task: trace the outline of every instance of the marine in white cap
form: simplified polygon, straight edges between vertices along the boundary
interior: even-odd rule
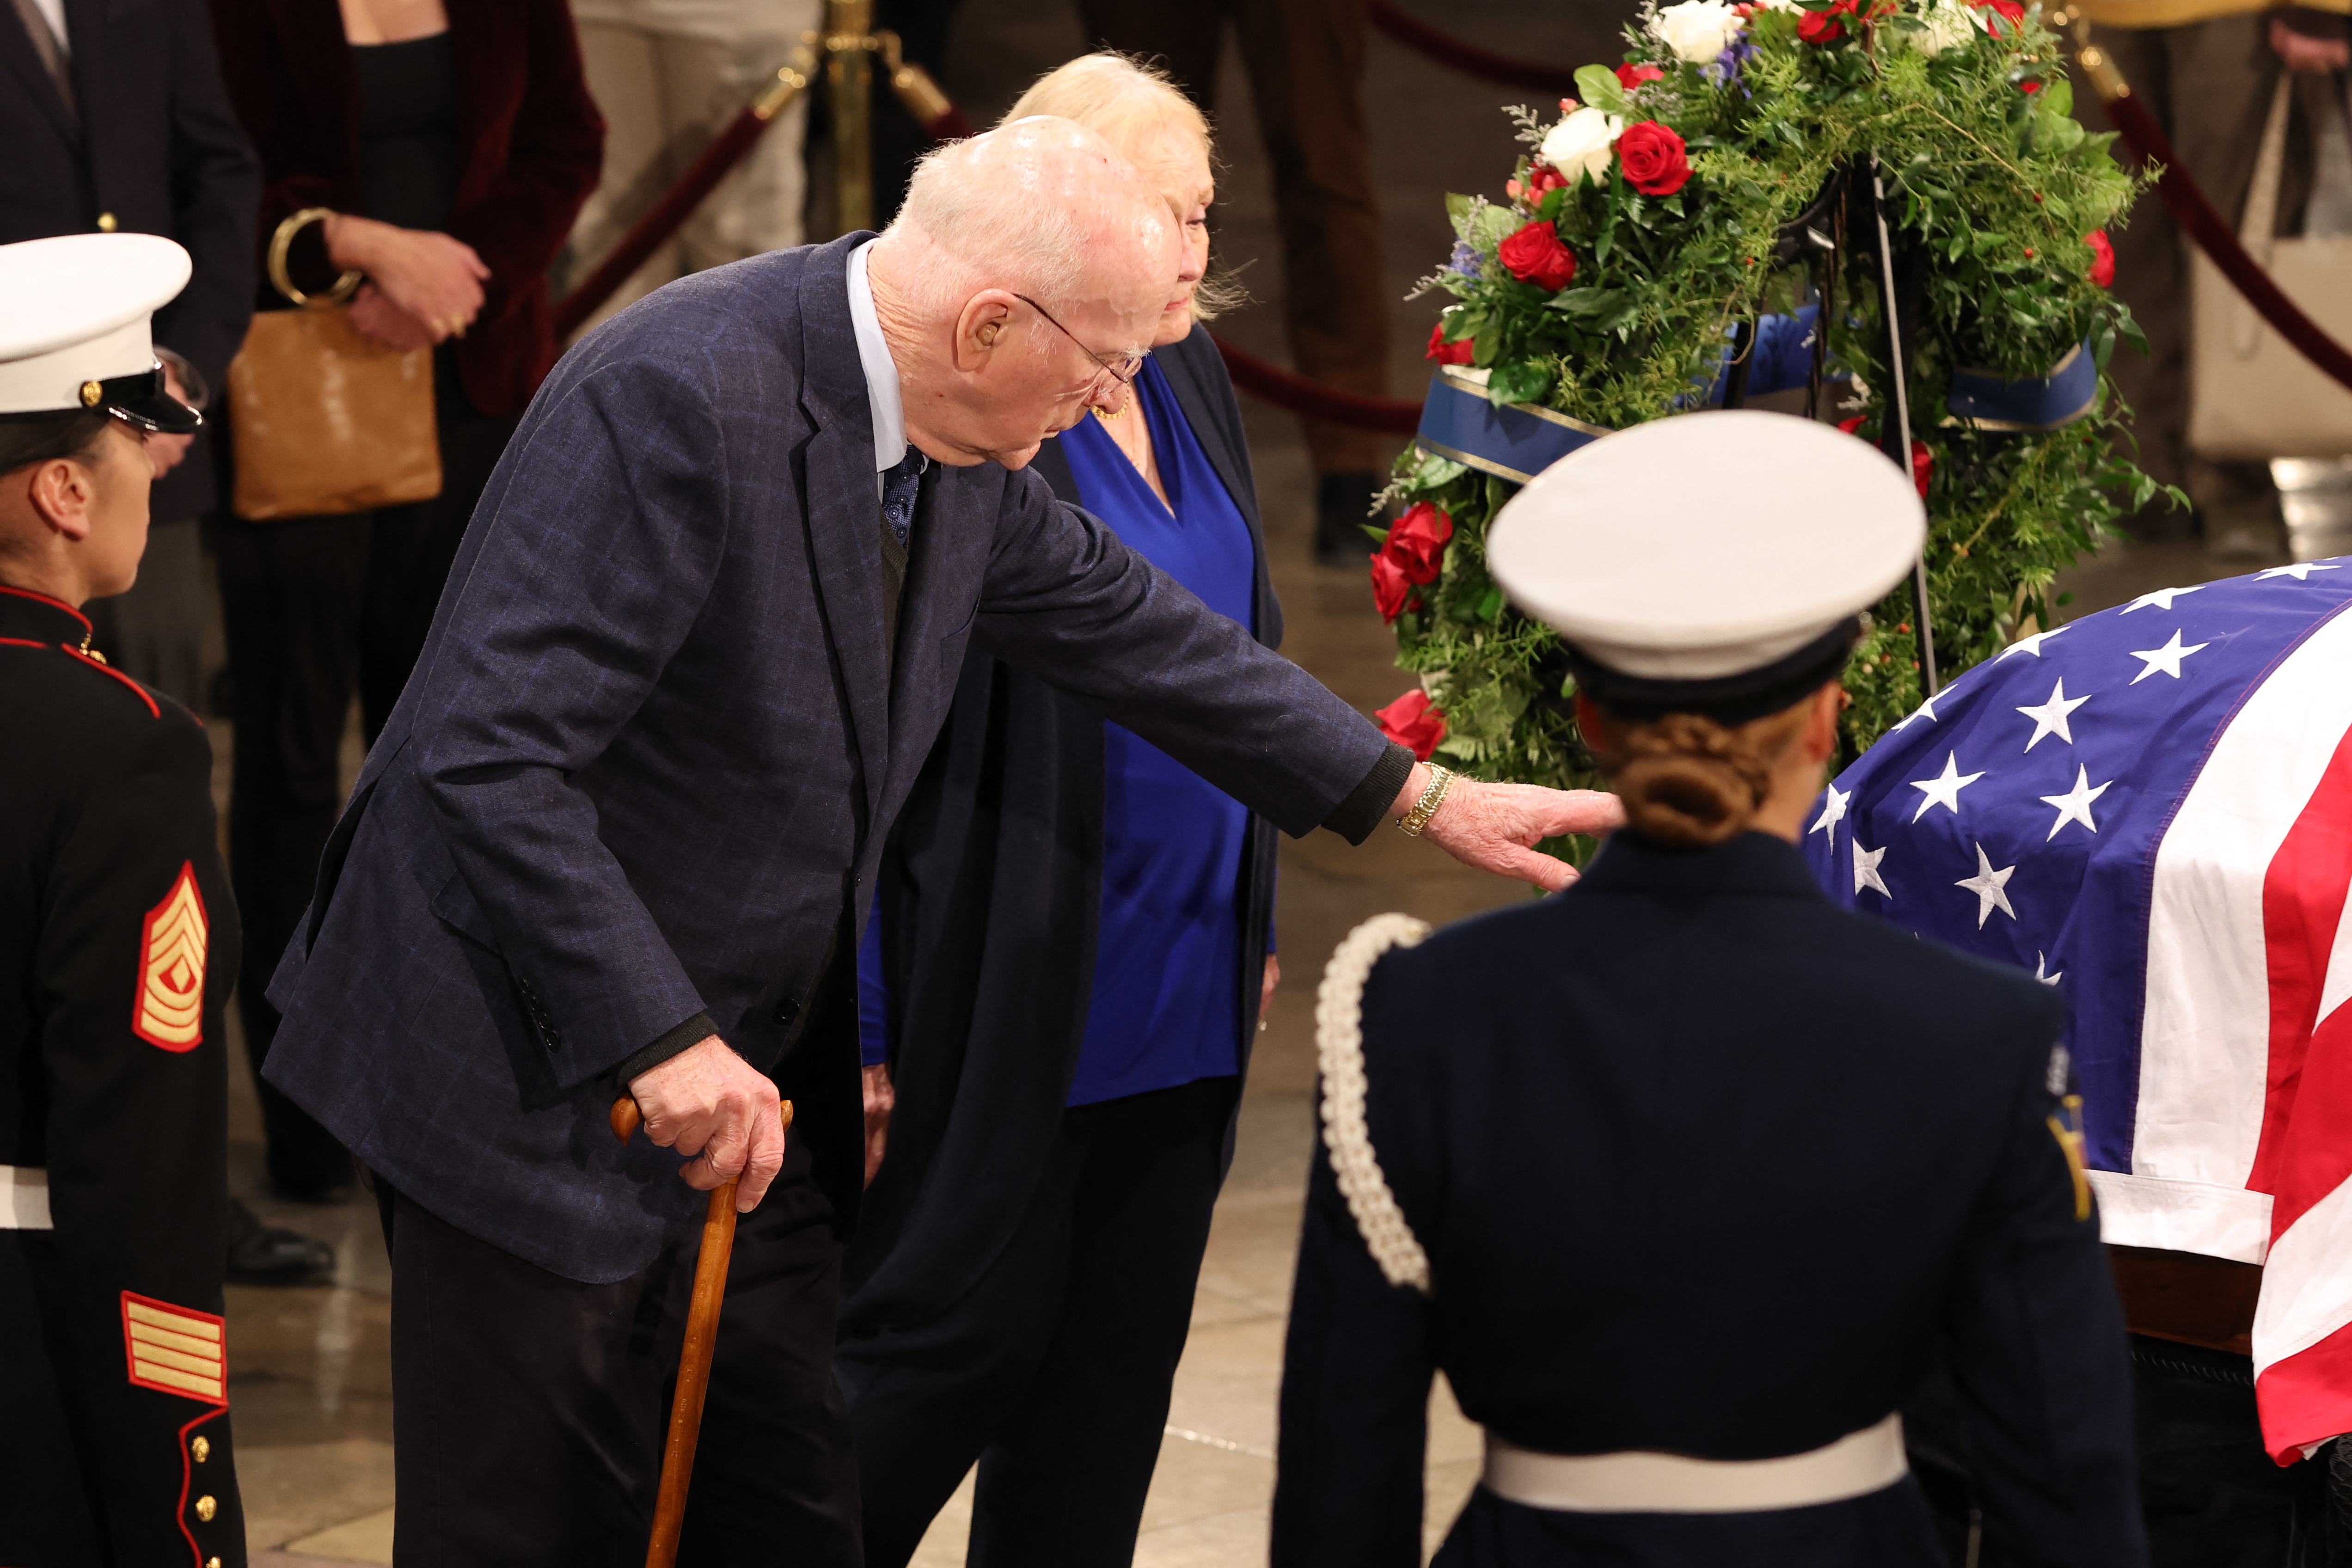
[[[222,1015],[240,940],[210,801],[211,749],[194,717],[110,667],[90,647],[84,602],[130,587],[146,539],[151,433],[194,430],[200,416],[166,395],[149,336],[149,312],[176,295],[190,275],[186,253],[160,237],[119,234],[64,237],[0,247],[0,1563],[62,1568],[159,1563],[234,1568],[247,1560],[228,1424],[223,1302],[226,1062]]]
[[[1485,1436],[1482,1478],[1436,1558],[1446,1568],[1606,1563],[1660,1567],[1941,1568],[1961,1543],[1942,1543],[1907,1459],[1901,1415],[1947,1360],[1962,1408],[1988,1563],[2139,1568],[2147,1558],[2137,1503],[2126,1337],[2090,1206],[2062,1139],[2063,1005],[2045,987],[1837,909],[1821,892],[1797,847],[1834,749],[1842,669],[1864,613],[1903,578],[1924,542],[1924,515],[1908,479],[1867,444],[1799,418],[1742,411],[1676,416],[1603,437],[1540,474],[1500,511],[1486,546],[1496,582],[1568,643],[1584,732],[1628,819],[1567,892],[1433,931],[1400,915],[1368,922],[1335,955],[1319,1005],[1325,1142],[1312,1175],[1286,1349],[1272,1563],[1412,1564],[1422,1544],[1425,1411],[1436,1371]]]

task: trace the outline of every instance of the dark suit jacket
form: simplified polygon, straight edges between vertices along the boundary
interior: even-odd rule
[[[1378,963],[1363,995],[1370,1149],[1431,1268],[1432,1294],[1388,1283],[1370,1257],[1318,1140],[1288,1329],[1271,1546],[1274,1568],[1407,1568],[1421,1562],[1425,1418],[1433,1371],[1442,1368],[1465,1415],[1522,1448],[1568,1455],[1646,1450],[1743,1461],[1807,1452],[1879,1422],[1910,1400],[1944,1356],[1963,1393],[1989,1563],[2143,1568],[2129,1360],[2095,1215],[2079,1220],[2070,1165],[2048,1122],[2059,1110],[2064,1004],[2033,980],[1832,906],[1792,844],[1756,832],[1697,854],[1668,851],[1621,832],[1567,893],[1464,921]],[[1807,1568],[1939,1568],[1944,1563],[1915,1481],[1850,1500],[1752,1514],[1574,1513],[1521,1508],[1481,1493],[1456,1528],[1449,1560],[1473,1563],[1807,1564]]]
[[[902,1333],[950,1313],[1010,1239],[1057,1134],[1088,1017],[1100,906],[1105,800],[1103,720],[1045,680],[997,659],[979,637],[967,656],[946,727],[895,827],[882,869],[885,965],[893,1002],[892,1067],[897,1096],[886,1163],[869,1190],[848,1265],[844,1340]],[[1248,447],[1228,373],[1206,329],[1155,353],[1185,418],[1249,526],[1255,551],[1254,635],[1269,649],[1281,642],[1282,615],[1268,575]],[[1253,816],[1236,894],[1243,931],[1237,1037],[1246,1071],[1274,899],[1278,842],[1272,824]],[[1054,439],[1032,466],[1064,500],[1078,503],[1067,460]]]
[[[183,355],[217,389],[247,331],[255,275],[250,237],[260,179],[255,155],[227,104],[201,0],[65,0],[77,113],[68,110],[12,6],[0,8],[0,244],[96,230],[101,214],[111,214],[119,229],[173,238],[190,251],[194,270],[188,287],[153,317],[154,342]],[[157,484],[151,509],[159,521],[193,516],[215,505],[208,434],[200,435],[186,460]]]
[[[894,658],[884,643],[879,511],[868,406],[848,313],[844,266],[856,237],[705,271],[619,313],[570,353],[529,410],[477,510],[422,657],[325,854],[316,900],[269,992],[285,1015],[267,1074],[404,1194],[467,1232],[573,1279],[610,1282],[640,1269],[703,1205],[642,1136],[625,1152],[607,1131],[608,1071],[698,1013],[794,1093],[819,1173],[845,1222],[857,1203],[862,1148],[854,1012],[811,1006],[839,931],[866,913],[885,835],[935,740],[972,636],[1146,736],[1294,835],[1328,822],[1360,838],[1400,787],[1387,744],[1366,720],[1022,473],[989,465],[933,470],[918,510]]]
[[[557,356],[544,274],[600,176],[604,122],[585,86],[574,26],[565,0],[466,0],[446,8],[458,89],[460,167],[449,234],[472,247],[490,270],[483,310],[453,352],[465,392],[478,412],[498,417],[519,414]],[[334,0],[210,0],[230,97],[259,152],[265,173],[255,256],[262,257],[281,220],[307,206],[362,213],[358,164],[358,94],[349,46]],[[318,228],[311,225],[298,238],[289,260],[298,288],[320,290],[335,279]],[[286,303],[264,279],[260,303],[267,309]]]

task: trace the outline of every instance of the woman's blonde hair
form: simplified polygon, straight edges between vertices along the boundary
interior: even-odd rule
[[[1747,829],[1771,788],[1773,772],[1808,719],[1818,693],[1813,691],[1793,706],[1740,724],[1727,725],[1696,713],[1672,712],[1637,723],[1609,714],[1608,745],[1592,745],[1595,760],[1623,805],[1629,826],[1647,839],[1673,847],[1697,848],[1721,843]]]
[[[1207,119],[1165,71],[1124,54],[1102,50],[1072,59],[1038,79],[1001,118],[1000,125],[1030,116],[1052,115],[1076,121],[1103,137],[1119,155],[1141,166],[1148,178],[1157,173],[1150,166],[1153,138],[1171,134],[1192,137],[1214,167],[1214,142]],[[1203,277],[1196,287],[1191,312],[1194,321],[1206,321],[1246,301],[1247,295],[1230,276],[1220,272]]]

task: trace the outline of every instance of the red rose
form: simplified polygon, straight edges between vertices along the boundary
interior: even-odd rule
[[[1651,195],[1670,195],[1680,190],[1692,174],[1683,139],[1670,127],[1654,121],[1637,123],[1623,130],[1618,143],[1618,153],[1628,182],[1637,190]]]
[[[1547,164],[1537,163],[1531,165],[1528,180],[1522,188],[1525,200],[1531,205],[1538,203],[1550,190],[1566,186],[1569,182],[1559,171]]]
[[[1432,706],[1426,693],[1417,689],[1409,691],[1386,707],[1376,710],[1374,716],[1384,737],[1412,751],[1419,761],[1426,762],[1445,737],[1446,724],[1443,710]]]
[[[1528,224],[1501,242],[1497,256],[1515,279],[1554,291],[1563,289],[1573,279],[1577,268],[1576,258],[1559,238],[1554,226],[1541,221]]]
[[[2010,24],[2011,37],[2022,32],[2025,14],[2023,6],[2016,0],[1969,0],[1978,9],[1990,9]]]
[[[1390,530],[1381,554],[1394,560],[1407,582],[1420,586],[1434,582],[1442,572],[1444,551],[1454,530],[1451,516],[1427,501],[1419,501],[1410,507]]]
[[[1625,63],[1614,68],[1615,74],[1622,87],[1629,93],[1635,91],[1643,83],[1663,79],[1664,72],[1655,65]]]
[[[2088,279],[2101,289],[2111,288],[2116,275],[2116,253],[2109,238],[2103,229],[2092,231],[2084,237],[2093,253],[2093,260],[2087,273]]]
[[[1805,43],[1820,46],[1834,42],[1845,36],[1840,16],[1853,12],[1855,0],[1839,0],[1829,8],[1822,11],[1806,11],[1800,16],[1799,36]]]
[[[1924,442],[1915,438],[1912,444],[1911,456],[1912,475],[1919,495],[1924,501],[1927,497],[1933,470],[1933,454]],[[1856,416],[1839,422],[1837,426],[1841,431],[1859,437],[1860,429],[1864,421],[1864,416]]]
[[[2026,80],[2019,82],[2019,89],[2022,94],[2031,95],[2041,90],[2042,84],[2038,81],[2031,80]]]
[[[1449,343],[1444,340],[1444,323],[1441,321],[1433,326],[1425,357],[1441,364],[1467,364],[1473,362],[1475,354],[1475,341],[1468,340]]]
[[[1414,606],[1413,584],[1405,574],[1402,565],[1393,557],[1384,552],[1373,555],[1369,565],[1376,607],[1385,623],[1392,623],[1407,609]]]

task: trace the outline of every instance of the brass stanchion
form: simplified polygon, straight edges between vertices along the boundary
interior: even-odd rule
[[[589,276],[554,307],[557,337],[567,337],[592,315],[660,245],[673,236],[716,185],[743,160],[776,115],[813,82],[821,56],[829,91],[835,153],[835,236],[875,226],[871,105],[875,58],[880,57],[890,85],[926,132],[943,142],[972,133],[968,122],[922,67],[904,61],[898,35],[871,29],[872,0],[828,0],[824,30],[808,33],[759,99],[747,105]]]
[[[872,55],[878,46],[871,32],[873,0],[827,0],[824,47],[835,169],[835,232],[842,234],[874,227],[871,120]]]

